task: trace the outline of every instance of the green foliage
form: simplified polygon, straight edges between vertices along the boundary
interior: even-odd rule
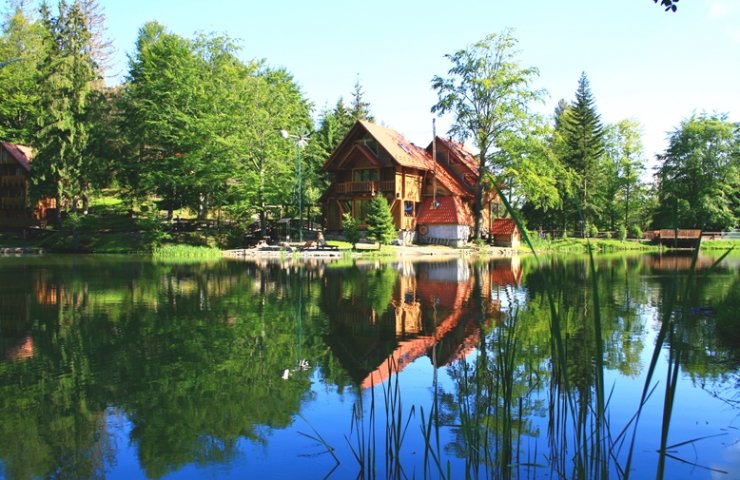
[[[588,80],[584,71],[579,79],[578,86],[574,100],[563,114],[561,120],[561,130],[565,147],[562,159],[563,163],[574,172],[572,190],[577,193],[577,199],[572,199],[570,203],[580,204],[580,208],[571,208],[570,221],[576,228],[581,220],[587,224],[595,220],[600,213],[600,203],[598,196],[604,192],[600,187],[601,177],[604,172],[600,169],[602,157],[605,153],[604,128],[599,115],[596,110],[595,101],[591,92]],[[583,211],[583,218],[576,212]]]
[[[242,63],[237,57],[239,50],[229,37],[202,34],[191,40],[166,31],[165,26],[150,21],[140,30],[135,54],[131,56],[128,77],[122,97],[122,128],[126,135],[125,150],[127,161],[120,171],[120,182],[134,198],[142,199],[154,192],[167,201],[171,210],[183,206],[190,208],[202,219],[212,210],[225,209],[247,221],[254,212],[264,221],[268,205],[296,204],[297,169],[295,144],[282,138],[279,131],[286,130],[296,134],[310,130],[309,106],[291,75],[283,69],[272,69],[259,62]]]
[[[349,212],[345,212],[343,216],[343,221],[342,223],[345,237],[348,242],[352,244],[352,249],[355,250],[360,237],[358,222],[353,218]]]
[[[641,228],[637,225],[632,225],[630,228],[630,235],[634,238],[638,239],[642,239],[643,235],[643,232]]]
[[[740,128],[722,115],[699,114],[684,120],[670,135],[668,148],[660,157],[661,163],[658,173],[658,203],[653,223],[660,228],[699,228],[711,231],[717,231],[736,228],[740,219]]]
[[[358,77],[353,88],[352,97],[352,101],[350,107],[350,116],[354,121],[359,120],[366,120],[373,123],[375,120],[370,111],[370,104],[364,99],[364,91],[361,85]]]
[[[89,115],[90,99],[96,81],[100,80],[100,73],[91,53],[91,34],[82,3],[77,0],[70,4],[60,3],[57,14],[53,15],[45,3],[41,9],[41,23],[46,33],[44,40],[47,46],[47,50],[39,65],[38,85],[40,112],[34,143],[37,152],[34,161],[32,194],[34,198],[49,196],[57,198],[61,207],[70,201],[70,208],[75,211],[77,199],[88,191],[87,167],[90,163],[87,150],[92,120]]]
[[[604,204],[601,208],[601,226],[613,231],[619,223],[626,225],[638,224],[644,221],[646,204],[646,188],[641,184],[640,178],[645,169],[645,158],[640,133],[640,126],[636,121],[628,120],[622,120],[616,124],[607,126],[605,130],[605,137],[606,153],[603,166],[604,174],[604,183],[598,187],[604,190],[602,200]]]
[[[590,224],[588,228],[588,235],[592,238],[594,238],[598,236],[599,230],[597,226],[593,224]]]
[[[155,248],[152,252],[153,257],[160,260],[167,260],[171,259],[176,260],[184,259],[191,260],[210,260],[221,259],[223,256],[222,252],[218,249],[207,247],[183,245],[164,245]]]
[[[44,29],[40,23],[32,21],[21,8],[16,8],[4,21],[2,35],[0,35],[0,60],[18,60],[7,64],[0,68],[0,126],[0,137],[5,141],[27,145],[31,145],[37,127],[36,123],[40,113],[40,91],[37,84],[39,64],[46,54],[47,44],[44,40]]]
[[[624,225],[620,225],[617,230],[617,238],[621,241],[625,241],[627,237],[627,229]]]
[[[396,238],[397,234],[388,202],[383,195],[378,194],[373,197],[368,206],[368,212],[365,221],[367,225],[368,239],[379,242],[382,245],[386,245]]]
[[[471,139],[480,152],[478,171],[481,181],[506,162],[507,146],[513,147],[512,139],[518,136],[527,136],[532,129],[530,103],[542,101],[544,91],[531,89],[530,83],[539,73],[536,68],[521,68],[517,61],[516,40],[508,29],[499,35],[493,34],[467,48],[445,56],[452,64],[447,77],[434,76],[431,85],[437,91],[438,103],[431,108],[433,113],[443,114],[450,113],[454,118],[449,133],[460,140]],[[477,187],[474,209],[475,221],[475,238],[481,238],[481,220],[484,190],[481,182]],[[509,158],[516,158],[512,151]]]

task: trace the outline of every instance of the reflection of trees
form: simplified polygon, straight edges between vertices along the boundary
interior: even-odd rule
[[[235,455],[239,437],[264,443],[271,428],[281,428],[290,424],[309,388],[308,373],[298,371],[286,381],[281,378],[282,371],[295,367],[298,356],[312,357],[314,351],[322,352],[321,321],[314,306],[320,289],[312,286],[314,273],[298,269],[287,271],[273,265],[262,270],[241,264],[223,263],[208,265],[155,265],[147,262],[70,259],[63,263],[1,271],[13,279],[10,295],[3,294],[0,304],[24,303],[15,310],[30,310],[20,331],[30,331],[34,341],[33,357],[24,361],[0,362],[0,434],[17,442],[1,442],[0,451],[8,477],[58,476],[76,478],[102,476],[114,454],[106,432],[105,411],[111,404],[130,417],[132,425],[131,439],[137,447],[141,464],[149,476],[158,477],[189,462],[226,461]],[[22,298],[11,291],[15,288],[36,293]],[[301,311],[291,308],[299,298],[305,299]],[[6,334],[4,318],[0,332]]]
[[[620,449],[626,432],[633,432],[635,424],[610,425],[608,391],[603,379],[605,371],[618,370],[624,375],[637,376],[645,365],[639,364],[646,332],[646,306],[655,305],[660,319],[662,310],[676,308],[680,312],[667,315],[675,319],[666,338],[670,346],[667,384],[675,384],[678,364],[702,383],[712,380],[730,390],[737,386],[739,326],[736,313],[740,306],[740,292],[737,270],[720,270],[699,278],[689,290],[690,296],[688,307],[669,298],[676,287],[676,271],[665,272],[666,265],[679,266],[682,262],[645,263],[644,259],[625,257],[601,257],[593,272],[587,260],[554,258],[538,269],[524,263],[526,280],[524,289],[508,290],[502,298],[488,293],[492,287],[479,280],[486,277],[475,271],[484,298],[499,298],[506,311],[500,324],[486,330],[475,357],[450,368],[455,390],[440,392],[438,399],[443,407],[439,425],[452,425],[453,440],[446,449],[465,460],[468,477],[510,478],[531,475],[535,464],[544,465],[558,478],[606,478],[618,472],[629,448]],[[535,418],[546,416],[548,449],[537,455],[521,445],[528,445],[527,436],[541,437]],[[736,391],[711,392],[737,407],[739,398]],[[666,392],[666,411],[670,411],[676,388]],[[479,309],[478,318],[487,318],[485,303],[470,302]]]
[[[718,268],[709,275],[702,275],[700,271],[693,279],[687,297],[672,316],[673,326],[669,342],[680,360],[681,368],[689,374],[695,383],[736,406],[740,405],[740,398],[737,391],[716,391],[722,385],[732,385],[732,377],[736,386],[740,385],[740,319],[737,313],[740,309],[740,274],[736,271],[724,268]],[[670,283],[680,281],[681,284],[690,280],[687,272],[681,270],[666,273],[657,280],[662,283],[661,296],[665,297]],[[668,304],[667,300],[663,298],[660,303]]]

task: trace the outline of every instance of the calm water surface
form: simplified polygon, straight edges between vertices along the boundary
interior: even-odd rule
[[[472,262],[466,259],[435,262],[221,262],[202,264],[157,263],[144,258],[96,256],[49,256],[34,258],[0,258],[0,477],[11,479],[44,478],[533,478],[607,478],[726,479],[740,479],[740,278],[738,257],[725,259],[712,270],[713,259],[700,257],[695,276],[689,275],[690,257],[652,256],[600,258],[594,272],[585,258],[521,259]]]

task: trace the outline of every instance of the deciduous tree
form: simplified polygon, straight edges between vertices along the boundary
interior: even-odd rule
[[[30,145],[37,127],[36,123],[40,113],[40,91],[37,84],[39,63],[45,55],[46,50],[43,27],[31,18],[22,8],[17,7],[4,20],[0,37],[0,61],[6,62],[0,69],[0,137],[5,141]]]
[[[740,126],[728,121],[726,115],[710,114],[697,114],[683,121],[670,135],[668,148],[659,158],[661,162],[657,176],[658,192],[658,206],[655,217],[655,225],[662,228],[699,228],[707,230],[719,230],[737,228],[740,215]]]
[[[542,99],[544,92],[532,88],[531,83],[539,72],[534,67],[524,68],[517,63],[516,40],[508,30],[498,35],[494,34],[464,49],[445,55],[452,65],[446,77],[436,76],[432,79],[432,85],[438,96],[438,103],[431,108],[433,113],[453,115],[453,122],[449,134],[461,140],[471,140],[479,150],[479,162],[478,169],[480,180],[477,185],[474,208],[475,224],[475,237],[480,240],[484,194],[484,179],[493,171],[495,164],[503,164],[506,153],[505,139],[527,129],[530,116],[529,105]]]

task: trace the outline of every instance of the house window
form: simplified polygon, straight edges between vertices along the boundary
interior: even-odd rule
[[[353,171],[353,181],[357,182],[372,181],[378,181],[378,173],[377,169],[357,169]]]
[[[404,201],[404,215],[408,217],[412,217],[414,214],[414,202],[410,201]]]

